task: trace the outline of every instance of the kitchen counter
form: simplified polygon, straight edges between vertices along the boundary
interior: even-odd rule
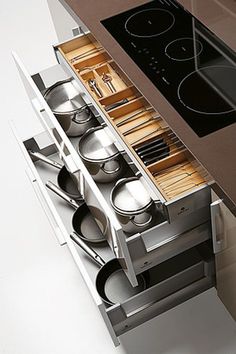
[[[148,100],[153,107],[163,116],[166,121],[193,154],[207,170],[211,175],[215,183],[211,184],[213,188],[231,210],[236,216],[236,190],[235,186],[236,174],[236,164],[232,162],[233,157],[233,153],[236,148],[236,125],[235,123],[208,135],[204,137],[198,137],[178,113],[132,60],[103,26],[100,21],[122,12],[143,4],[147,2],[142,0],[128,0],[124,1],[116,0],[104,0],[101,6],[97,6],[98,2],[91,0],[61,0],[61,2],[74,17],[78,16],[91,31],[98,41],[100,41],[113,58],[118,63],[141,92]],[[234,0],[180,0],[179,2],[223,40],[234,50],[236,50],[235,32],[236,30],[236,5]]]

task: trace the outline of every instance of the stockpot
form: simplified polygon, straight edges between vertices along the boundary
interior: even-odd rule
[[[63,129],[68,136],[80,136],[90,128],[96,125],[97,122],[93,114],[88,106],[84,101],[76,88],[76,84],[74,79],[70,78],[65,80],[60,81],[49,87],[44,93],[44,97]]]
[[[111,192],[110,197],[110,201],[112,206],[116,213],[118,219],[124,231],[132,234],[140,232],[152,226],[154,220],[154,216],[159,213],[156,208],[156,205],[153,200],[150,196],[144,185],[138,177],[129,177],[121,179],[116,183]]]
[[[108,183],[118,179],[122,172],[125,162],[117,147],[116,147],[112,138],[105,130],[102,126],[98,126],[100,127],[90,128],[81,138],[78,147],[78,152],[87,168],[95,181],[99,182]]]

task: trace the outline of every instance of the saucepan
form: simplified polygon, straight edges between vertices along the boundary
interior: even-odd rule
[[[116,147],[112,138],[105,130],[102,126],[89,129],[81,138],[78,147],[78,152],[87,168],[95,181],[99,182],[108,183],[118,179],[124,170],[125,162],[117,147]]]
[[[44,97],[63,129],[68,136],[80,136],[86,131],[93,126],[96,126],[98,123],[96,119],[90,109],[88,105],[86,104],[77,90],[75,80],[72,78],[60,81],[49,87],[44,93]]]
[[[62,190],[51,181],[46,181],[46,187],[48,188],[64,200],[71,206],[76,209],[73,215],[72,220],[72,226],[74,231],[76,231],[80,238],[86,241],[93,243],[98,243],[103,242],[107,239],[105,237],[107,225],[108,224],[105,216],[100,213],[99,216],[99,220],[104,230],[101,232],[96,224],[95,220],[92,216],[88,207],[85,203],[79,203],[66,195]],[[89,218],[89,223],[87,227],[84,227],[84,221],[87,222]],[[84,229],[87,229],[85,234]]]
[[[86,252],[89,257],[101,267],[96,277],[95,285],[98,293],[103,301],[108,304],[112,305],[116,303],[121,303],[127,299],[142,291],[146,289],[149,283],[149,275],[148,271],[145,272],[137,276],[138,282],[138,286],[134,287],[131,285],[120,264],[117,258],[110,259],[107,263],[98,255],[96,251],[89,246],[73,231],[70,236],[75,243]]]
[[[76,183],[73,179],[71,175],[64,165],[61,164],[53,160],[38,152],[35,152],[31,150],[27,151],[29,152],[30,156],[58,169],[59,169],[59,172],[57,177],[57,181],[58,185],[66,194],[72,198],[77,200],[81,200],[83,198],[82,197],[78,189],[78,187]]]
[[[149,194],[141,180],[135,176],[121,179],[116,183],[111,192],[110,197],[110,201],[112,206],[116,213],[118,219],[124,231],[132,234],[143,231],[152,226],[155,220],[162,215],[157,208],[158,201],[154,202],[154,201]]]

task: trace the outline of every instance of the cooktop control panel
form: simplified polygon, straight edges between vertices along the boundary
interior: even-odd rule
[[[236,122],[236,57],[234,52],[199,21],[186,10],[176,0],[155,0],[102,21],[103,25],[176,110],[200,138]]]

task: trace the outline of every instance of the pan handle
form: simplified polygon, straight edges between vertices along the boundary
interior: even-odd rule
[[[69,204],[76,209],[80,206],[75,200],[71,198],[67,195],[57,186],[52,182],[51,181],[47,181],[45,185],[46,185],[46,187],[52,191],[67,202]]]
[[[31,156],[36,158],[56,168],[60,169],[64,166],[63,165],[55,161],[50,159],[44,155],[38,152],[35,152],[31,150],[28,150],[28,151],[30,155]]]
[[[81,239],[76,232],[72,232],[70,235],[71,238],[85,253],[101,267],[105,265],[106,263],[96,252]]]

